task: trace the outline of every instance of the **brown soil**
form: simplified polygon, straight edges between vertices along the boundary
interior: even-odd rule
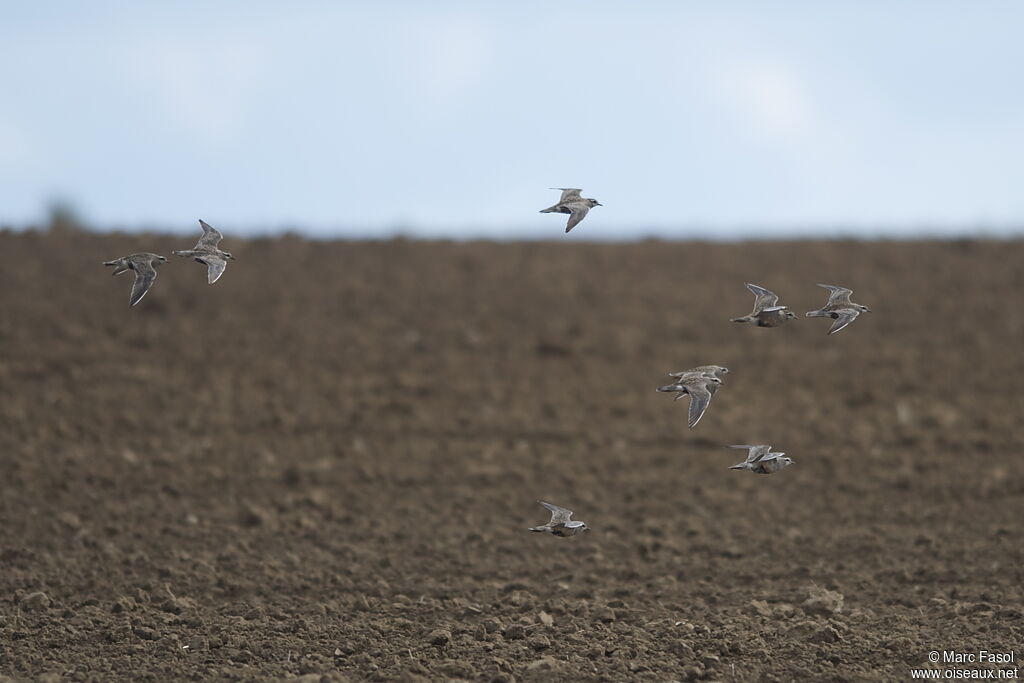
[[[332,242],[225,239],[238,261],[211,287],[201,266],[168,254],[189,240],[165,235],[0,234],[0,672],[16,678],[131,679],[478,680],[903,680],[935,649],[1020,651],[1024,633],[1024,375],[1023,242],[679,244]],[[743,281],[770,286],[801,314],[825,302],[816,282],[848,284],[873,311],[836,336],[824,335],[831,321],[802,319],[773,330],[731,324],[752,302]],[[685,429],[686,403],[654,391],[668,371],[711,362],[733,370],[699,426]],[[99,262],[142,249],[171,257],[144,302],[129,310],[130,275],[111,278]],[[768,478],[726,469],[744,455],[724,444],[770,442],[797,462]],[[567,540],[525,531],[546,518],[537,498],[565,504],[594,529]]]

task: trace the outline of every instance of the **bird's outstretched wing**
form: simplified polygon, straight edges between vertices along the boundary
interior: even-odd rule
[[[837,306],[850,305],[851,301],[850,297],[853,291],[847,288],[819,283],[818,286],[825,288],[831,291],[827,304],[829,306]]]
[[[223,237],[219,231],[200,219],[199,222],[203,230],[203,234],[195,245],[194,249],[216,248]]]
[[[688,414],[688,427],[693,428],[702,418],[710,403],[712,395],[706,384],[688,384],[687,386],[690,397],[690,402]]]
[[[561,190],[562,192],[559,202],[563,202],[567,200],[580,198],[582,190],[578,188],[549,188],[552,189]]]
[[[755,295],[754,312],[755,314],[764,310],[769,307],[774,307],[777,303],[779,298],[774,292],[754,284],[746,283],[746,287]]]
[[[208,266],[208,283],[213,284],[220,278],[226,268],[226,260],[216,256],[203,255],[200,260]]]
[[[132,264],[132,268],[136,274],[130,297],[130,307],[133,307],[139,303],[151,287],[156,276],[156,269],[152,264],[146,261],[137,261]]]
[[[729,448],[742,449],[748,449],[747,463],[755,463],[761,461],[769,454],[771,447],[770,445],[755,445],[744,444],[740,445],[730,445]]]
[[[551,512],[551,519],[548,526],[563,525],[567,525],[568,524],[573,513],[568,509],[543,501],[537,501],[543,506]]]
[[[718,377],[729,373],[728,368],[721,366],[705,365],[677,372],[670,372],[667,376],[678,378],[686,378],[696,376]]]
[[[831,335],[842,330],[852,322],[859,316],[860,312],[854,309],[840,309],[835,311],[838,315],[827,334]]]
[[[585,218],[589,211],[589,207],[580,203],[580,205],[570,205],[571,213],[566,226],[565,232],[568,233]]]

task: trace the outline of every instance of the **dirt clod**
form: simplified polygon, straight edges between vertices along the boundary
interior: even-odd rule
[[[505,628],[503,635],[506,640],[519,640],[525,638],[527,632],[524,625],[516,623],[517,624],[512,624]]]
[[[149,640],[151,641],[159,639],[159,633],[154,629],[144,626],[135,626],[133,629],[133,633],[138,637],[144,640]]]
[[[550,656],[546,656],[532,662],[527,665],[527,670],[532,672],[553,671],[559,668],[559,661]]]
[[[21,601],[21,608],[27,611],[40,611],[48,609],[52,602],[45,592],[38,591],[26,595]]]
[[[445,647],[451,643],[452,639],[452,635],[450,631],[446,629],[436,629],[429,633],[427,639],[430,644],[436,647]]]
[[[808,614],[817,614],[827,616],[842,611],[844,597],[839,591],[831,591],[818,586],[813,586],[809,589],[807,599],[801,604],[801,608]]]
[[[541,635],[537,635],[529,638],[527,642],[529,646],[536,650],[543,650],[551,647],[551,641],[547,636]]]

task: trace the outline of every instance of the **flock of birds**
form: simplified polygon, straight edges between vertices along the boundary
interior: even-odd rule
[[[234,260],[233,255],[220,249],[218,245],[223,238],[223,234],[202,220],[198,220],[204,233],[192,249],[171,251],[174,255],[191,258],[207,267],[209,285],[215,283],[225,271],[228,260]],[[132,270],[136,274],[129,300],[130,307],[137,305],[151,288],[156,277],[156,267],[169,261],[164,257],[153,253],[144,252],[133,254],[110,261],[104,262],[105,266],[114,267],[113,276]]]
[[[693,428],[699,423],[729,371],[725,366],[705,365],[669,374],[672,383],[657,388],[657,392],[676,393],[674,400],[689,396],[688,427]],[[192,249],[171,251],[174,255],[192,259],[206,266],[209,285],[215,283],[223,274],[229,260],[234,260],[232,254],[218,248],[224,235],[201,219],[203,234]],[[129,300],[130,307],[136,306],[151,288],[156,277],[157,266],[167,263],[168,258],[143,251],[103,263],[113,268],[113,276],[132,270],[136,274]],[[828,317],[834,321],[827,334],[831,335],[845,329],[862,313],[871,312],[868,307],[851,301],[852,290],[839,286],[818,284],[829,291],[829,297],[823,308],[805,313],[806,317]],[[755,295],[753,310],[748,315],[730,319],[737,323],[753,323],[760,327],[777,327],[800,316],[779,303],[778,294],[758,285],[747,283],[746,287]],[[783,452],[773,452],[770,445],[762,444],[728,446],[749,451],[746,460],[729,468],[761,474],[774,474],[795,462]],[[540,212],[569,214],[565,232],[569,232],[585,218],[591,208],[603,205],[595,199],[582,197],[580,188],[550,188],[561,190],[562,194],[558,202]],[[548,533],[560,537],[567,537],[591,529],[584,522],[571,519],[573,511],[544,501],[537,501],[552,514],[548,524],[528,528],[534,532]]]
[[[656,388],[658,392],[675,393],[674,401],[689,396],[688,427],[693,428],[700,422],[729,370],[726,366],[705,365],[681,371],[668,373],[673,382]],[[862,313],[871,311],[868,307],[851,301],[852,290],[839,286],[818,284],[829,291],[829,298],[823,307],[806,313],[806,317],[826,317],[835,320],[826,334],[831,335],[844,329]],[[747,283],[746,287],[756,296],[753,309],[749,315],[730,319],[738,323],[753,323],[760,327],[776,327],[800,317],[786,306],[778,304],[779,298],[774,292],[758,285]],[[784,452],[773,452],[768,444],[739,444],[728,446],[735,449],[746,449],[748,453],[745,461],[731,466],[730,469],[746,470],[756,474],[774,474],[794,463]],[[552,513],[548,524],[528,529],[535,532],[543,532],[562,537],[572,536],[581,531],[591,530],[584,522],[571,520],[572,511],[544,501],[538,501]]]

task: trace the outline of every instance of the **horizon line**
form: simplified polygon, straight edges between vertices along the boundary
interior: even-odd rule
[[[996,241],[1016,241],[1024,238],[1024,224],[1012,225],[939,226],[922,224],[901,224],[870,228],[853,224],[831,227],[736,226],[728,229],[692,227],[681,229],[658,228],[576,231],[570,237],[560,231],[529,229],[513,230],[505,229],[495,232],[403,226],[392,226],[388,228],[320,230],[296,227],[261,228],[236,231],[227,224],[228,238],[244,240],[259,240],[290,237],[319,242],[336,241],[367,242],[402,241],[475,242],[630,243],[651,241],[660,242],[705,242],[709,243],[795,241],[857,241],[870,242],[991,240]],[[0,234],[39,233],[49,234],[140,235],[163,237],[178,237],[199,232],[191,227],[170,229],[164,226],[145,225],[137,229],[127,229],[122,226],[99,228],[93,225],[50,221],[39,224],[13,225],[0,223]]]

